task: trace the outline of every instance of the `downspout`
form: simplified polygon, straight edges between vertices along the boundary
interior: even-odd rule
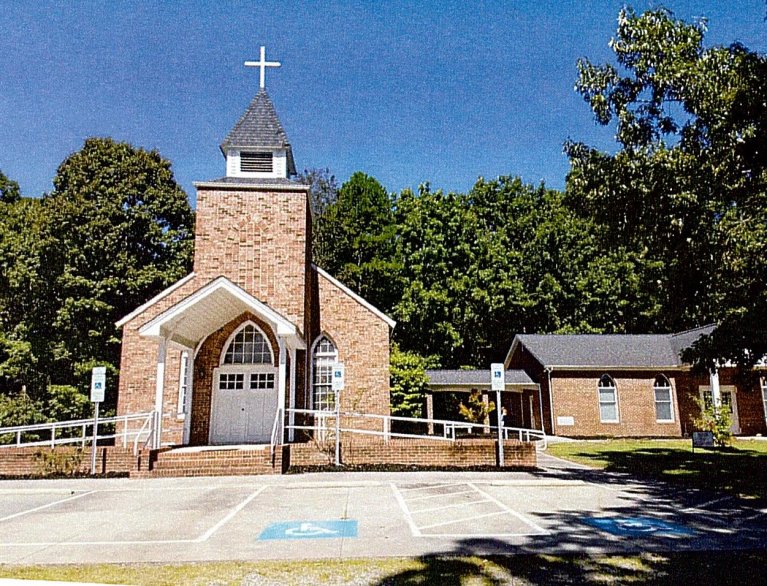
[[[547,375],[548,390],[550,407],[551,433],[551,435],[556,435],[556,431],[554,426],[553,403],[553,397],[551,377],[552,367],[547,367],[544,369]]]
[[[541,431],[545,432],[544,417],[542,401],[542,395],[541,386],[540,384],[536,384],[538,392],[539,400],[540,415],[541,423]]]

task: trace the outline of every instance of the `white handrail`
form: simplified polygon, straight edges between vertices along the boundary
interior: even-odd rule
[[[283,407],[278,407],[273,424],[270,440],[270,447],[271,457],[273,458],[275,453],[277,442],[280,437],[279,431],[277,431],[281,428],[280,421],[284,418],[283,411]]]
[[[94,419],[80,419],[75,420],[52,422],[20,426],[0,427],[0,436],[14,434],[16,442],[5,444],[0,444],[0,449],[14,447],[37,446],[45,445],[54,448],[58,445],[77,443],[84,447],[88,443],[93,441],[92,435],[88,435],[88,428],[92,428],[94,424]],[[139,438],[145,433],[153,434],[153,429],[146,431],[147,424],[151,426],[154,412],[147,413],[131,414],[105,418],[99,418],[99,427],[105,424],[123,423],[124,427],[121,433],[101,434],[97,436],[96,441],[107,439],[123,438],[123,445],[127,447],[128,437],[135,435],[134,449]],[[22,434],[38,431],[49,432],[51,437],[47,440],[27,441],[22,441]],[[79,428],[79,435],[68,438],[56,438],[56,431],[68,428]],[[130,421],[144,421],[138,432],[127,430]]]
[[[493,426],[482,424],[478,424],[461,421],[407,417],[351,412],[340,413],[347,421],[354,418],[382,420],[382,431],[345,427],[341,428],[340,432],[364,435],[382,436],[386,442],[390,438],[416,438],[454,442],[456,438],[455,432],[456,428],[470,430],[477,428],[490,434],[497,429]],[[299,430],[316,430],[322,431],[329,428],[330,422],[335,420],[336,412],[304,409],[286,409],[287,413],[304,414],[314,416],[315,420],[314,425],[288,425],[288,429]],[[504,439],[508,439],[510,432],[517,434],[520,442],[535,443],[537,450],[545,450],[547,444],[545,431],[540,430],[511,427],[503,427]],[[400,421],[408,423],[424,423],[428,425],[443,425],[443,435],[437,435],[391,432],[391,421]]]

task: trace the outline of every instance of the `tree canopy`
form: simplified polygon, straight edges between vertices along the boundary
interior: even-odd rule
[[[618,66],[579,61],[577,87],[600,124],[615,126],[618,151],[609,154],[576,142],[565,144],[572,166],[566,182],[569,201],[573,208],[603,226],[605,248],[625,247],[643,261],[639,295],[648,310],[641,325],[644,331],[673,331],[713,322],[720,325],[712,336],[688,357],[711,367],[716,360],[734,359],[747,365],[767,352],[765,332],[757,326],[767,317],[767,301],[763,284],[767,276],[767,265],[763,254],[767,241],[765,209],[767,193],[767,60],[739,44],[707,48],[703,44],[706,27],[705,21],[690,23],[675,19],[668,10],[654,10],[638,15],[626,8],[619,15],[617,32],[611,43]]]
[[[106,138],[91,138],[61,164],[53,181],[55,190],[41,198],[21,197],[17,184],[0,173],[0,338],[0,394],[25,404],[24,410],[0,409],[1,424],[10,421],[33,420],[27,413],[37,409],[47,417],[76,416],[89,406],[81,400],[87,391],[90,369],[94,364],[106,365],[114,376],[119,368],[119,336],[114,322],[191,270],[193,214],[185,194],[175,181],[170,164],[155,151],[148,151]],[[113,392],[107,396],[112,405],[115,397]]]

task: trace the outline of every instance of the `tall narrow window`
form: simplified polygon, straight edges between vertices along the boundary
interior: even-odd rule
[[[313,355],[313,409],[318,410],[331,411],[335,409],[335,395],[332,389],[332,364],[337,361],[338,354],[334,345],[326,336],[322,336],[315,344]]]
[[[765,417],[765,421],[767,424],[767,377],[761,379],[761,388],[763,403]]]
[[[251,324],[248,324],[240,330],[231,341],[224,356],[223,364],[273,364],[271,349],[269,344],[265,336],[258,328]]]
[[[186,351],[182,351],[180,359],[179,388],[177,412],[180,416],[186,414],[187,410],[187,398],[189,389],[190,373],[190,366],[189,353]]]
[[[660,375],[655,378],[653,390],[654,390],[654,396],[656,416],[656,421],[661,422],[673,422],[674,418],[671,386],[669,381],[664,375]]]
[[[609,375],[605,374],[599,379],[598,390],[598,396],[600,416],[600,421],[604,423],[615,423],[619,422],[618,404],[617,397],[617,390],[613,379]]]

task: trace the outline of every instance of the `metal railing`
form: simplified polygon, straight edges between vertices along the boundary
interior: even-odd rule
[[[283,423],[284,415],[284,411],[282,407],[278,407],[273,424],[270,440],[271,457],[274,458],[276,446],[282,444],[284,436],[284,427]]]
[[[489,425],[450,420],[402,417],[398,416],[370,414],[354,412],[340,412],[341,423],[353,419],[380,421],[380,430],[358,427],[340,426],[340,432],[353,434],[379,436],[386,441],[392,438],[429,439],[429,440],[454,442],[461,437],[455,431],[462,431],[467,434],[480,433],[491,437],[497,433],[497,427]],[[312,423],[287,425],[286,429],[311,431],[317,434],[318,438],[325,440],[334,437],[336,413],[332,411],[321,411],[302,409],[286,409],[286,413],[291,413],[309,416]],[[537,451],[546,450],[547,440],[545,431],[525,428],[503,427],[503,439],[517,439],[522,442],[530,442],[535,443]],[[392,422],[400,422],[405,426],[421,426],[427,429],[427,433],[419,433],[392,431]],[[442,433],[434,433],[438,427],[442,427]]]
[[[4,427],[0,429],[0,440],[9,435],[14,437],[10,443],[0,443],[0,448],[39,446],[47,446],[53,448],[60,445],[77,444],[84,447],[93,443],[93,435],[94,419],[87,419],[53,422],[21,426]],[[151,412],[103,418],[98,419],[98,428],[114,425],[115,432],[103,433],[97,433],[96,442],[104,440],[114,439],[116,446],[121,439],[122,447],[128,447],[132,442],[134,453],[138,453],[139,446],[142,436],[145,436],[144,446],[153,436],[155,427],[155,412]],[[63,430],[75,430],[69,434],[61,435]],[[40,435],[47,435],[47,439],[41,439]],[[118,424],[123,424],[118,432]],[[137,422],[141,422],[140,427]]]

